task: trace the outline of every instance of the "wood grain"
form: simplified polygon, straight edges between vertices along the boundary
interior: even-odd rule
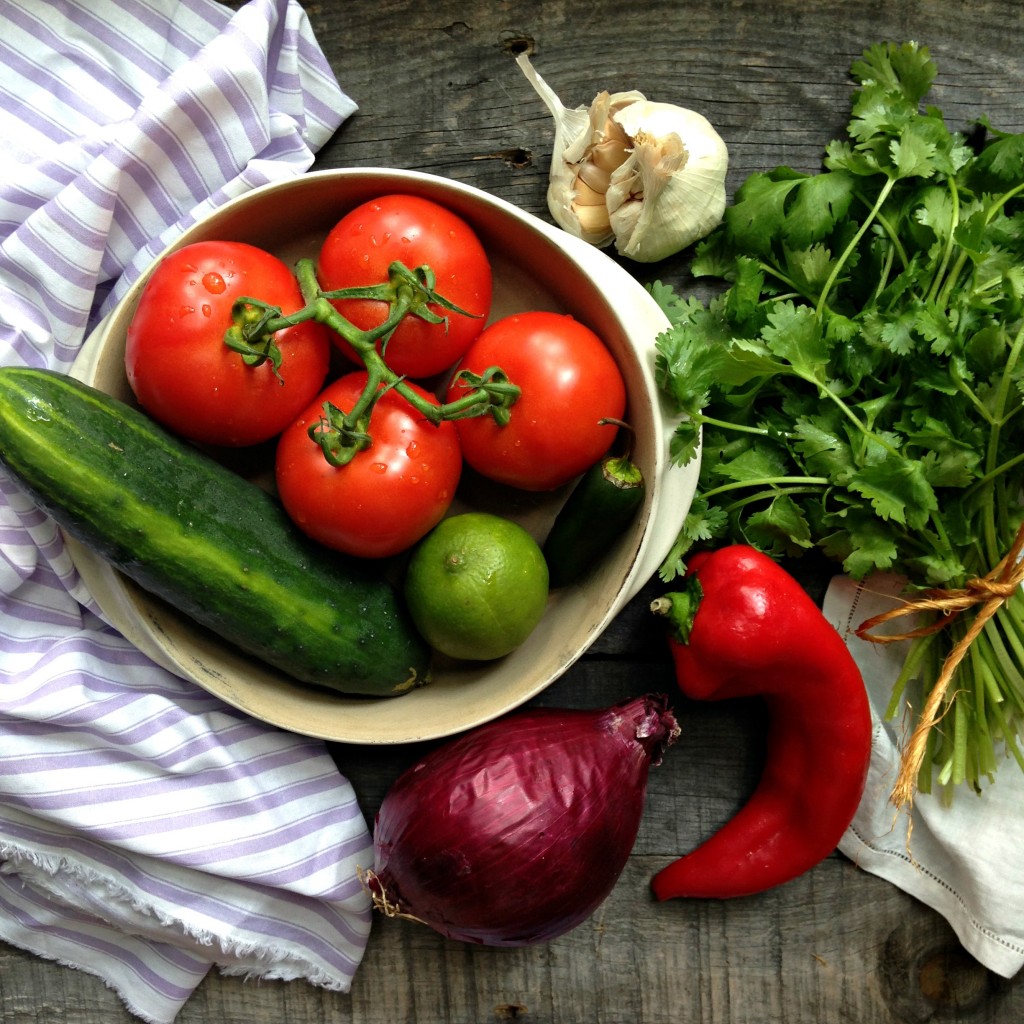
[[[453,943],[408,922],[378,919],[351,995],[330,994],[303,983],[252,983],[211,973],[183,1010],[179,1024],[322,1024],[529,1022],[533,1024],[747,1024],[1002,1022],[1024,1019],[1024,987],[986,972],[963,951],[946,922],[922,904],[835,854],[805,876],[772,892],[742,900],[653,902],[647,887],[652,873],[710,833],[737,808],[755,783],[764,729],[756,705],[697,706],[677,701],[683,736],[651,777],[647,810],[633,857],[614,891],[591,921],[548,946],[503,952]],[[437,0],[428,4],[382,0],[306,3],[316,33],[343,87],[360,107],[320,155],[318,167],[387,166],[434,172],[476,185],[543,217],[553,125],[514,62],[514,54],[528,48],[537,68],[569,105],[587,104],[600,89],[631,89],[698,109],[716,125],[730,147],[730,191],[749,173],[783,164],[811,172],[848,117],[849,62],[876,41],[913,39],[930,46],[941,73],[932,96],[951,122],[966,127],[983,111],[1004,130],[1024,131],[1024,34],[1018,0],[866,0],[857,4],[808,0],[654,0],[635,7],[608,0]],[[653,580],[581,662],[539,699],[548,706],[596,706],[648,690],[672,692],[671,665],[646,606],[660,586]],[[134,1019],[97,979],[0,944],[0,1020],[7,1024],[127,1024]],[[337,747],[333,753],[370,819],[391,782],[420,749]],[[642,280],[665,279],[682,288],[691,285],[683,256],[652,267],[629,267]]]

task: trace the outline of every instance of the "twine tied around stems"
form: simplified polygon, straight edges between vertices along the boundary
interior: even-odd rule
[[[890,610],[865,620],[856,630],[856,636],[877,643],[891,643],[932,634],[946,627],[960,613],[977,607],[978,611],[964,636],[947,655],[940,673],[929,693],[920,717],[901,755],[900,771],[890,795],[891,802],[898,808],[911,805],[918,775],[925,756],[928,734],[941,717],[940,708],[959,664],[988,621],[1024,582],[1024,527],[1022,523],[1008,552],[987,575],[968,580],[962,589],[930,589]],[[921,611],[940,612],[939,617],[927,625],[903,633],[874,635],[871,631],[891,620]]]

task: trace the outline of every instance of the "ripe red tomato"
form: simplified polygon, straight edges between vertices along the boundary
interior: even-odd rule
[[[269,362],[252,367],[224,343],[224,335],[232,323],[232,308],[237,297],[254,297],[280,307],[284,313],[292,313],[305,305],[297,281],[288,266],[269,252],[240,242],[205,241],[189,244],[166,257],[147,281],[127,333],[125,363],[129,383],[140,405],[157,421],[192,441],[227,446],[250,446],[278,435],[323,387],[332,351],[328,329],[312,320],[277,332],[275,340],[282,354],[278,378]]]
[[[435,292],[473,316],[447,311],[433,303],[429,309],[448,318],[448,323],[431,324],[417,317],[406,317],[386,343],[386,361],[396,373],[418,379],[433,376],[450,368],[461,357],[482,330],[490,310],[492,295],[491,267],[482,243],[467,223],[439,204],[413,195],[389,195],[366,202],[344,216],[329,233],[319,253],[318,276],[324,290],[386,283],[390,264],[398,260],[410,270],[428,264],[435,276]],[[370,299],[335,300],[337,310],[360,330],[370,330],[386,320],[388,303]],[[352,348],[336,335],[335,341],[350,358],[356,358]]]
[[[441,520],[454,498],[463,465],[457,432],[452,421],[434,426],[394,390],[385,390],[377,399],[368,422],[371,446],[357,453],[347,464],[336,468],[327,461],[318,442],[309,437],[308,428],[322,418],[324,401],[348,413],[354,406],[368,380],[365,371],[354,371],[330,383],[278,440],[275,471],[278,493],[288,514],[302,531],[332,549],[369,559],[394,555],[411,546]],[[436,398],[415,385],[409,385],[419,394],[436,405]]]
[[[526,490],[543,491],[560,486],[598,461],[615,439],[617,426],[600,424],[602,418],[623,418],[626,400],[624,379],[613,357],[596,333],[569,316],[547,312],[526,312],[508,316],[487,327],[454,372],[467,368],[478,374],[492,366],[500,366],[522,393],[512,408],[509,424],[500,427],[490,415],[456,420],[465,461],[485,477]],[[446,398],[452,402],[462,391],[454,377]]]

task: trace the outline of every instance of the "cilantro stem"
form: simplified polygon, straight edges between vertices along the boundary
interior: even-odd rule
[[[910,648],[904,660],[899,673],[891,691],[890,700],[885,713],[886,720],[893,718],[900,706],[907,685],[910,680],[916,678],[919,666],[936,640],[935,633],[915,638],[910,643]]]
[[[951,761],[951,781],[956,785],[962,783],[966,776],[967,744],[967,700],[959,699],[953,702],[954,724],[954,736],[953,755]]]
[[[896,179],[890,175],[882,187],[876,200],[866,218],[861,224],[832,269],[819,297],[816,307],[817,316],[821,316],[827,307],[828,298],[846,264],[857,247],[868,229],[877,216],[896,183]]]
[[[887,249],[885,255],[883,268],[879,276],[879,280],[875,288],[872,298],[873,303],[877,301],[887,285],[888,285],[893,263],[895,259],[896,247],[890,243]]]
[[[961,251],[958,255],[957,259],[952,271],[948,275],[942,290],[936,299],[936,303],[943,308],[947,307],[949,303],[951,293],[959,281],[961,272],[968,259],[967,251]]]
[[[1014,611],[1010,610],[1008,603],[997,611],[992,620],[1000,631],[1002,637],[1011,649],[1012,656],[1016,659],[1015,664],[1024,666],[1024,647],[1019,630],[1019,622]]]
[[[772,432],[765,428],[761,428],[719,419],[705,415],[701,412],[691,416],[692,421],[697,424],[718,427],[726,430],[752,434],[765,437],[772,436]]]
[[[900,261],[901,267],[905,269],[909,264],[909,258],[900,236],[889,220],[880,209],[876,214],[877,223],[882,227],[887,237],[891,243],[891,248],[890,253],[898,254]]]
[[[943,307],[947,306],[950,300],[950,296],[959,279],[960,274],[968,259],[968,253],[962,250],[959,254],[953,271],[948,277],[941,293],[937,298],[937,302]],[[1021,183],[1000,196],[986,209],[985,221],[988,225],[997,213],[1004,208],[1009,201],[1019,195],[1024,193],[1024,183]],[[947,244],[951,246],[953,241],[951,233]]]
[[[1024,324],[1015,336],[998,384],[993,413],[994,418],[989,437],[985,467],[987,476],[991,476],[993,485],[998,483],[1002,476],[995,474],[999,452],[999,444],[1002,425],[1005,421],[1008,398],[1016,373],[1016,366],[1024,346]],[[1004,535],[1010,534],[1006,501],[993,500],[990,505],[993,514],[984,516],[983,529],[987,555],[992,565],[996,564],[1002,556],[997,537],[996,517],[999,517],[999,527]]]
[[[974,391],[964,380],[955,362],[951,360],[949,366],[950,375],[958,391],[968,399],[983,419],[990,424],[994,423],[994,418],[990,412]]]
[[[1024,612],[1021,607],[1024,597],[1021,591],[1016,591],[997,612],[995,616],[1004,628],[1007,638],[1017,654],[1019,662],[1024,666]]]
[[[842,412],[865,438],[873,442],[893,456],[903,458],[903,454],[883,437],[870,429],[840,397],[813,376],[794,368],[790,371],[797,377],[814,386],[822,397],[826,397],[833,401]]]
[[[970,485],[963,493],[965,499],[970,497],[978,491],[992,483],[995,479],[1003,475],[1016,466],[1024,462],[1024,452],[1021,452],[988,472]]]
[[[1003,642],[999,629],[993,617],[986,622],[982,634],[984,638],[982,652],[987,644],[988,651],[999,670],[999,678],[1011,693],[1019,709],[1023,711],[1022,696],[1024,692],[1024,678],[1019,669],[1019,663],[1015,663]]]
[[[983,659],[979,651],[977,658],[981,659],[978,663],[978,669],[983,675],[990,699],[988,706],[996,722],[1000,736],[1007,748],[1015,758],[1020,766],[1024,769],[1024,758],[1016,742],[1015,734],[1016,730],[1011,720],[1007,715],[1002,694],[999,688],[999,680],[990,663]]]
[[[815,491],[829,484],[829,480],[824,477],[796,476],[798,477],[764,477],[731,482],[700,493],[701,497],[705,499],[725,493],[750,487],[771,487],[773,491],[765,492],[769,496],[775,493],[784,493],[775,490],[776,486],[795,485],[806,485],[800,488],[801,491]]]
[[[947,177],[947,182],[952,208],[949,225],[941,259],[925,298],[926,302],[937,301],[941,289],[941,304],[945,306],[953,282],[958,278],[962,263],[963,251],[954,271],[947,280],[945,276],[952,256],[954,245],[954,235],[959,222],[960,200],[954,177]]]
[[[769,303],[773,304],[787,298],[800,298],[805,300],[809,303],[815,300],[815,296],[800,288],[798,284],[777,265],[761,260],[757,264],[766,274],[774,277],[792,290],[789,294],[774,295],[770,300],[762,300],[761,304],[764,305]]]
[[[727,515],[731,515],[749,505],[766,500],[773,500],[780,497],[811,493],[810,494],[820,493],[820,486],[789,486],[787,487],[774,487],[758,491],[723,506],[722,511]]]

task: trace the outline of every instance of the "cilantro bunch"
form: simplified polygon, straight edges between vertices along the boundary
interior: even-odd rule
[[[649,289],[673,324],[658,340],[656,372],[660,386],[684,415],[672,439],[672,458],[683,465],[702,454],[697,495],[661,574],[666,581],[683,571],[691,547],[743,542],[779,557],[820,549],[856,579],[880,569],[904,574],[911,589],[960,588],[990,572],[1009,551],[1024,520],[1024,135],[1001,133],[981,117],[969,135],[951,128],[936,107],[923,105],[938,70],[923,46],[885,42],[868,49],[850,68],[856,84],[846,138],[829,142],[819,173],[804,174],[785,167],[747,177],[717,230],[696,247],[691,272],[721,281],[712,299],[686,298],[659,281]],[[992,779],[1001,745],[1024,767],[1016,736],[1024,717],[1024,601],[1017,587],[969,649],[931,735],[918,786],[930,790],[933,763],[942,784]],[[910,680],[934,681],[950,648],[969,629],[970,613],[962,613],[945,628],[915,640],[893,697],[893,713]]]

